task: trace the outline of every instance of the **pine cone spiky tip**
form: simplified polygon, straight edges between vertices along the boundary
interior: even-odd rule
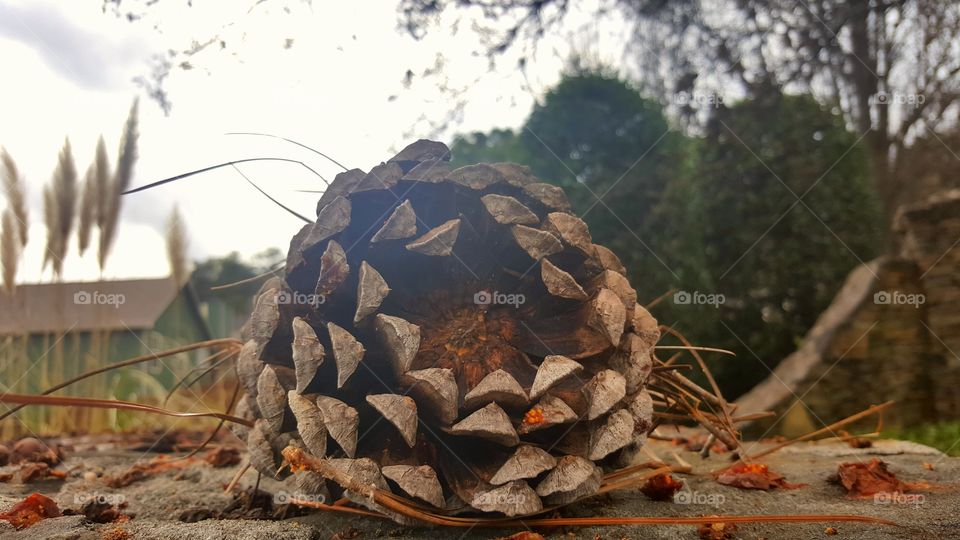
[[[479,164],[452,169],[446,145],[421,139],[367,173],[355,168],[338,175],[318,202],[316,221],[303,227],[291,240],[283,279],[273,278],[262,286],[244,331],[237,372],[245,392],[236,413],[255,420],[254,428],[236,430],[247,442],[251,462],[261,473],[276,476],[283,448],[292,443],[368,485],[373,484],[441,512],[518,516],[590,495],[600,487],[603,466],[614,463],[627,446],[642,444],[651,423],[652,402],[645,388],[659,334],[656,322],[640,304],[616,254],[592,241],[587,225],[572,213],[562,189],[535,178],[526,167],[507,163]],[[342,489],[310,471],[286,473],[298,493],[340,495]]]

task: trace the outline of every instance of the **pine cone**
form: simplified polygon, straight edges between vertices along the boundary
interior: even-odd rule
[[[452,170],[446,145],[421,139],[368,173],[355,169],[339,174],[319,200],[316,219],[292,238],[283,278],[265,283],[242,335],[245,342],[236,367],[245,392],[237,413],[255,419],[255,427],[244,431],[252,463],[262,474],[277,475],[282,448],[294,443],[361,481],[414,499],[439,511],[497,512],[511,516],[535,513],[545,505],[564,504],[597,491],[605,464],[612,464],[627,445],[641,444],[651,424],[652,404],[644,386],[651,371],[653,346],[659,339],[658,323],[639,304],[617,256],[592,242],[586,223],[573,215],[562,189],[535,179],[526,167],[505,163],[472,165]],[[298,472],[293,477],[296,492],[320,495],[342,491],[312,472]]]

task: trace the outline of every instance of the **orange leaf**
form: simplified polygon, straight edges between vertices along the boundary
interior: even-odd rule
[[[61,513],[55,501],[45,496],[38,493],[33,493],[22,501],[16,504],[9,512],[0,514],[0,519],[6,520],[19,530],[30,526],[46,518],[55,517],[59,517]]]
[[[703,540],[728,540],[734,538],[734,534],[737,528],[735,524],[720,522],[718,523],[705,523],[699,526],[697,530],[699,537]]]
[[[679,481],[669,474],[663,473],[651,476],[639,490],[651,499],[657,501],[671,501],[676,493],[683,487],[683,482]]]
[[[783,476],[770,469],[767,465],[754,463],[739,463],[721,472],[718,476],[717,481],[722,484],[745,489],[769,490],[775,488],[794,489],[805,486],[803,484],[792,484],[787,482]]]
[[[875,458],[868,463],[841,463],[838,468],[838,475],[841,485],[846,489],[848,496],[854,498],[871,497],[879,493],[905,492],[908,486],[902,482],[891,472],[887,468],[886,463]]]

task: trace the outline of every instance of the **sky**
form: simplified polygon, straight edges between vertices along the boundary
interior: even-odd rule
[[[64,138],[69,137],[81,176],[92,160],[97,138],[102,134],[115,160],[124,120],[135,97],[140,97],[140,146],[133,186],[224,161],[253,157],[282,157],[303,160],[328,180],[342,169],[312,153],[275,139],[226,134],[234,132],[265,132],[291,138],[320,150],[347,166],[368,170],[417,138],[431,135],[430,122],[444,119],[452,103],[439,86],[441,82],[463,89],[468,102],[461,117],[439,136],[449,143],[453,133],[521,125],[540,94],[558,79],[573,48],[599,54],[604,39],[578,42],[559,35],[546,40],[524,74],[507,58],[491,71],[475,33],[455,30],[453,15],[443,15],[425,39],[418,42],[399,29],[395,1],[301,3],[291,0],[208,2],[162,1],[135,23],[102,10],[102,0],[0,0],[0,69],[4,75],[0,90],[0,143],[15,159],[27,185],[30,217],[30,240],[17,275],[20,282],[50,281],[50,269],[41,272],[45,234],[42,222],[42,188],[49,182]],[[161,277],[169,272],[164,243],[166,227],[175,204],[184,216],[189,236],[189,256],[193,261],[236,251],[247,257],[271,247],[285,248],[303,222],[279,209],[251,188],[236,171],[225,169],[126,197],[121,217],[122,223],[104,278]],[[324,182],[298,165],[273,162],[240,165],[242,172],[282,202],[311,218],[319,195],[297,191],[323,189]],[[192,70],[175,69],[164,83],[173,106],[168,115],[132,81],[151,72],[151,58],[169,49],[181,50],[218,34],[229,45],[225,50],[209,47],[190,59]],[[101,276],[94,251],[79,257],[75,237],[63,269],[65,281],[96,279]],[[414,78],[412,85],[403,85],[408,68],[416,75],[439,66],[442,77]]]

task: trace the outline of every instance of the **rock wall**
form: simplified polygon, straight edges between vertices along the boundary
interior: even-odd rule
[[[884,417],[888,424],[905,425],[960,418],[960,233],[960,190],[951,190],[900,210],[894,227],[900,246],[898,252],[855,268],[833,302],[807,335],[801,348],[783,361],[772,375],[737,401],[743,413],[765,410],[782,412],[792,405],[806,412],[814,426],[819,427],[859,411],[870,405],[894,399],[898,404]]]

